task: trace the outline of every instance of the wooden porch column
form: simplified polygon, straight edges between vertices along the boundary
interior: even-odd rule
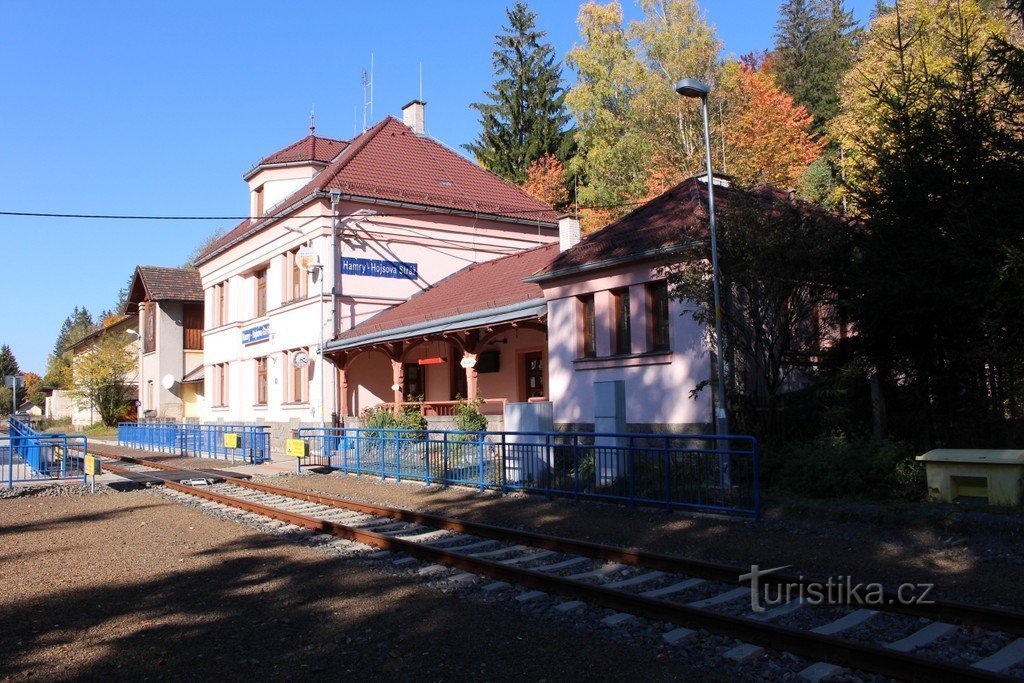
[[[476,367],[477,354],[465,353],[463,357],[463,363],[467,363],[471,360],[473,364],[465,368],[467,383],[467,399],[471,401],[477,398],[478,394],[478,373]]]
[[[348,403],[348,389],[347,372],[344,364],[338,366],[338,375],[339,393],[338,410],[339,416],[343,418],[349,416]]]
[[[403,391],[404,381],[404,364],[399,360],[391,360],[393,380],[392,388],[394,392],[394,402],[397,404],[404,401]],[[396,404],[396,412],[398,408]]]

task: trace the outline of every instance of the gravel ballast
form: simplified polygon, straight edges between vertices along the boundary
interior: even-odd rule
[[[715,679],[717,672],[616,642],[614,637],[585,633],[492,605],[453,599],[442,591],[249,529],[144,492],[85,494],[71,487],[60,495],[27,495],[0,501],[0,572],[0,678],[68,679],[109,677],[263,679],[352,676],[356,678],[501,680]]]
[[[462,488],[425,487],[422,483],[385,481],[369,476],[353,476],[337,473],[266,477],[265,483],[302,491],[326,493],[358,501],[392,505],[447,516],[575,538],[745,566],[758,563],[761,567],[791,565],[791,572],[814,576],[843,575],[861,582],[881,582],[892,588],[904,582],[935,584],[933,596],[1024,610],[1024,572],[1017,558],[1024,557],[1024,538],[1021,534],[1022,521],[1016,515],[994,520],[988,528],[982,520],[973,533],[963,533],[945,521],[896,514],[870,517],[860,514],[848,520],[836,515],[817,515],[810,518],[770,517],[761,526],[748,519],[705,516],[646,508],[631,509],[622,505],[547,499],[531,495],[505,495]],[[843,503],[832,507],[842,511]]]

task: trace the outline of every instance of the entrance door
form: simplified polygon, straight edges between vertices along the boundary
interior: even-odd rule
[[[542,352],[530,352],[523,354],[523,374],[525,393],[525,399],[545,397],[546,393],[544,385],[543,358]]]
[[[403,399],[407,401],[420,401],[424,400],[426,395],[425,386],[425,366],[422,366],[417,363],[404,363],[404,373]]]

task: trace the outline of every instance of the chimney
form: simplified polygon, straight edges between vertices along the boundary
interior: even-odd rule
[[[581,229],[579,220],[569,216],[564,216],[558,220],[559,243],[560,252],[564,252],[581,241]]]
[[[402,108],[403,118],[403,123],[412,130],[415,135],[422,136],[425,134],[425,128],[424,113],[426,102],[417,99],[408,103]]]

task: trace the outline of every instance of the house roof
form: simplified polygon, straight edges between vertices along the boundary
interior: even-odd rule
[[[691,177],[619,219],[589,235],[572,247],[560,253],[535,275],[536,279],[546,279],[557,274],[574,272],[587,266],[632,259],[649,252],[682,248],[706,234],[706,183]],[[728,189],[716,186],[716,203]]]
[[[625,262],[655,257],[684,250],[708,239],[707,202],[706,177],[693,177],[681,182],[667,191],[599,230],[590,234],[573,247],[558,254],[552,261],[531,277],[531,281],[544,281],[584,271],[594,270]],[[746,190],[715,183],[716,214],[720,215],[741,192],[764,202],[767,206],[796,203],[802,211],[825,212],[799,200],[794,200],[790,193],[768,185]]]
[[[195,270],[155,266],[137,266],[130,288],[124,311],[130,313],[137,310],[139,303],[146,300],[159,301],[163,300],[201,303],[205,299],[199,272]]]
[[[551,243],[480,263],[472,264],[443,279],[432,287],[413,296],[407,301],[385,310],[342,334],[327,347],[337,349],[355,346],[354,341],[368,339],[385,340],[380,333],[396,333],[386,335],[388,339],[400,337],[403,330],[414,329],[422,330],[424,324],[440,321],[456,323],[456,319],[468,323],[454,326],[461,329],[474,326],[468,322],[486,317],[491,322],[498,322],[495,318],[535,317],[544,306],[543,292],[537,284],[524,281],[525,277],[538,270],[558,253],[558,243]]]
[[[201,263],[309,202],[326,196],[330,190],[340,190],[344,198],[376,200],[402,205],[413,205],[441,211],[452,211],[539,223],[547,227],[555,227],[559,216],[551,207],[444,146],[426,137],[416,135],[396,118],[389,116],[347,144],[326,168],[305,185],[277,204],[278,210],[271,209],[265,219],[245,219],[204,252],[196,261]]]
[[[318,136],[311,134],[264,158],[242,177],[247,180],[263,168],[269,166],[296,164],[307,162],[322,165],[327,165],[342,151],[348,146],[348,141]]]
[[[84,346],[108,331],[124,332],[130,329],[137,328],[137,315],[133,313],[120,313],[109,317],[104,323],[88,334],[72,344],[65,347],[77,352]]]

